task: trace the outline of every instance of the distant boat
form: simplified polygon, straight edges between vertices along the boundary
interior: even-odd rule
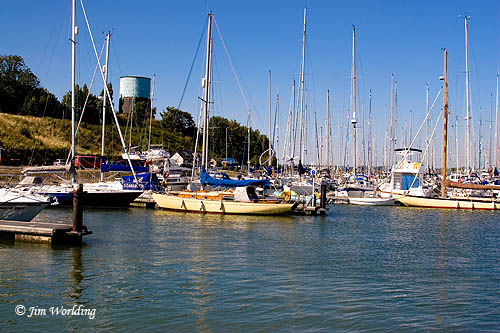
[[[45,197],[20,190],[11,188],[0,188],[0,220],[5,220],[24,221],[29,222],[45,208],[52,203],[51,202],[50,198]]]
[[[390,198],[383,198],[375,196],[371,197],[349,198],[349,203],[355,205],[376,206],[391,206],[395,203],[394,199]]]

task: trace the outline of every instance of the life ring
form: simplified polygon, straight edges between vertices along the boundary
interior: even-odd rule
[[[164,173],[164,177],[166,180],[169,176],[169,170],[165,170]]]
[[[285,201],[289,201],[291,197],[291,192],[289,191],[284,191],[280,194],[279,198]]]
[[[414,163],[413,164],[413,169],[419,169],[420,167],[420,163],[416,162]]]

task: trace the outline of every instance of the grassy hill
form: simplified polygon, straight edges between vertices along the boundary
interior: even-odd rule
[[[44,163],[51,163],[56,159],[66,158],[71,148],[71,121],[45,117],[22,116],[0,113],[0,148],[3,148],[3,157],[8,159],[8,164],[39,165]],[[76,138],[76,155],[100,155],[101,149],[101,126],[82,123]],[[158,121],[154,123],[153,128],[151,142],[162,144],[172,150],[181,149],[192,149],[192,138],[183,136],[179,134],[170,132],[166,133],[161,127]],[[106,155],[112,157],[121,155],[122,147],[115,124],[106,126]],[[147,143],[147,132],[145,128],[135,128],[132,132],[132,146],[140,146],[146,149]],[[128,144],[128,134],[123,133]],[[123,132],[126,125],[121,125]]]

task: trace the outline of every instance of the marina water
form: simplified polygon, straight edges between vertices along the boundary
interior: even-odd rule
[[[281,217],[196,215],[135,208],[119,210],[84,210],[85,224],[95,233],[87,237],[83,247],[71,247],[0,241],[0,313],[2,330],[13,331],[61,329],[65,330],[82,329],[124,331],[140,330],[173,331],[291,331],[417,331],[433,329],[444,331],[498,331],[500,327],[500,220],[497,212],[411,209],[403,207],[369,207],[331,205],[326,217],[286,216]],[[59,208],[44,210],[35,220],[66,223],[72,220],[72,210]],[[24,314],[16,314],[20,304],[27,310]],[[54,308],[63,309],[66,313],[53,313]],[[94,310],[94,317],[82,312]],[[80,308],[80,313],[70,310]]]

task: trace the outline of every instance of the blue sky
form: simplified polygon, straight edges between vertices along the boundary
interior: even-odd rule
[[[425,86],[429,81],[431,102],[440,88],[443,63],[443,46],[448,50],[450,107],[452,120],[458,115],[462,124],[465,113],[465,67],[464,22],[458,16],[465,13],[471,16],[469,23],[471,98],[472,122],[477,125],[480,106],[483,110],[483,132],[489,133],[486,123],[489,118],[490,94],[496,90],[496,76],[500,63],[500,1],[218,1],[84,1],[98,49],[103,45],[105,31],[112,30],[110,78],[115,90],[115,100],[119,94],[119,76],[126,75],[157,76],[154,105],[161,111],[167,106],[177,106],[209,10],[213,11],[234,65],[244,85],[250,104],[254,126],[267,134],[268,90],[268,71],[272,70],[272,92],[280,94],[280,133],[284,135],[289,104],[292,80],[298,78],[302,38],[303,8],[307,5],[306,87],[309,91],[308,104],[311,130],[315,110],[320,127],[324,122],[326,103],[326,90],[330,88],[333,132],[337,134],[339,111],[345,128],[350,96],[352,25],[356,25],[359,102],[368,103],[368,90],[373,90],[372,107],[377,154],[381,156],[385,126],[385,104],[390,108],[391,73],[398,82],[398,132],[408,128],[411,109],[413,134],[425,115]],[[4,32],[0,38],[1,54],[20,54],[46,87],[60,98],[70,87],[70,0],[59,1],[9,1],[3,3],[0,24]],[[214,114],[246,123],[247,112],[218,35],[215,29],[214,62]],[[78,82],[89,84],[96,64],[78,0],[79,49],[78,54]],[[204,40],[181,108],[196,116],[199,109],[200,83],[204,70]],[[436,118],[442,105],[441,96],[432,115]],[[96,81],[94,92],[102,90],[102,82]]]

